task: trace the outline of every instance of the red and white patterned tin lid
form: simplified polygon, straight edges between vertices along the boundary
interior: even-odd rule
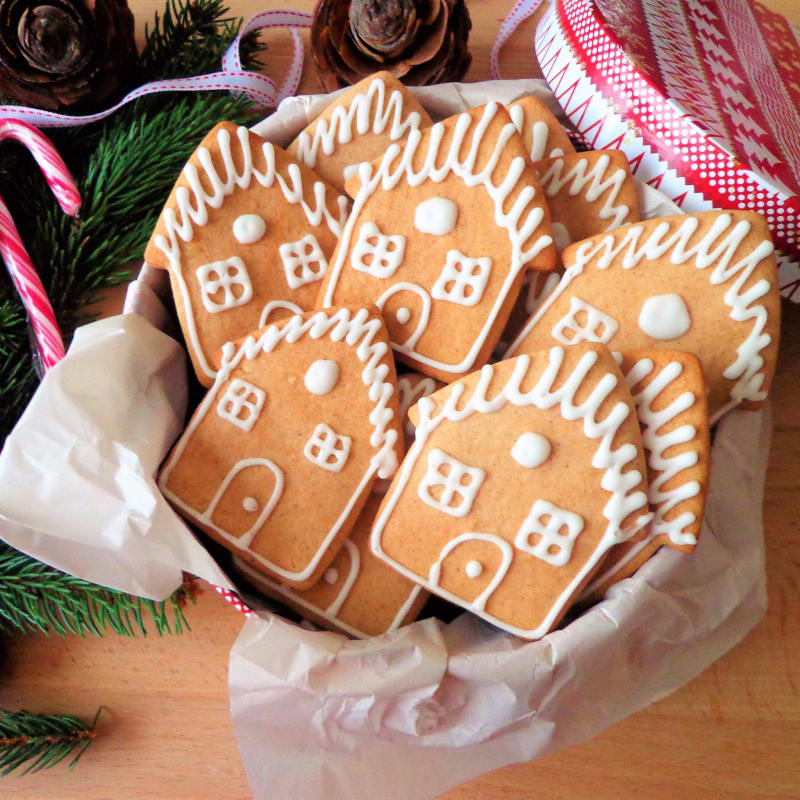
[[[593,149],[618,148],[625,152],[637,177],[664,191],[687,212],[719,208],[746,208],[765,214],[779,252],[781,294],[800,303],[800,34],[784,18],[749,0],[555,0],[538,27],[535,45],[540,66],[563,109]]]

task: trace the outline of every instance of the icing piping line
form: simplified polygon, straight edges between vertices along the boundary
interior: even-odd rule
[[[589,159],[585,157],[578,159],[572,168],[565,172],[566,160],[562,158],[553,161],[547,170],[540,178],[540,182],[547,196],[553,198],[569,184],[568,192],[571,197],[575,197],[585,190],[586,200],[591,203],[596,202],[605,194],[603,204],[598,213],[599,218],[603,220],[611,220],[606,230],[618,227],[623,223],[630,210],[626,204],[614,205],[629,176],[628,172],[623,168],[619,168],[603,181],[611,161],[610,155],[604,154],[598,158],[593,166],[589,169]]]
[[[462,607],[470,607],[465,601],[411,571],[386,553],[381,546],[382,533],[410,478],[414,467],[429,437],[442,421],[460,422],[475,413],[484,414],[499,410],[509,403],[519,407],[530,406],[545,409],[558,405],[566,420],[583,420],[584,431],[588,438],[600,440],[591,464],[604,472],[600,485],[612,495],[602,510],[608,524],[594,552],[557,599],[538,627],[532,630],[523,630],[494,617],[483,609],[471,609],[478,615],[512,633],[527,638],[539,638],[549,631],[554,621],[582,581],[589,575],[612,545],[628,540],[649,523],[653,515],[646,513],[638,515],[631,530],[622,530],[621,524],[631,514],[646,507],[647,497],[643,490],[632,491],[643,479],[637,469],[622,470],[636,459],[637,447],[629,442],[612,451],[612,444],[620,427],[631,411],[625,402],[618,402],[601,422],[594,417],[617,383],[616,375],[608,373],[598,380],[588,398],[577,407],[573,401],[598,357],[596,352],[588,351],[582,355],[572,372],[558,389],[553,388],[565,356],[565,348],[553,347],[549,354],[549,363],[532,389],[523,393],[520,388],[530,369],[531,358],[527,355],[518,356],[511,376],[501,391],[488,400],[487,393],[494,377],[494,367],[488,364],[481,369],[479,382],[467,399],[463,383],[452,383],[450,394],[437,411],[431,398],[422,398],[417,405],[419,417],[415,440],[387,494],[371,533],[372,552],[404,575]]]

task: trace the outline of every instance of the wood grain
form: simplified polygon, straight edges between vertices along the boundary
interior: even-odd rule
[[[769,600],[768,615],[745,641],[681,690],[633,716],[588,743],[537,762],[512,766],[483,776],[445,794],[446,800],[517,800],[575,798],[796,798],[800,796],[800,611],[800,391],[800,306],[785,304],[778,375],[772,393],[775,427],[764,509]],[[99,727],[102,734],[73,773],[61,766],[48,772],[1,782],[0,797],[36,800],[90,800],[148,798],[235,800],[251,796],[242,770],[229,716],[226,678],[228,653],[243,620],[209,588],[187,613],[194,630],[180,637],[60,639],[36,635],[10,640],[0,688],[0,706],[92,716],[99,704],[105,704]],[[469,2],[473,21],[471,81],[488,78],[488,51],[499,24],[512,2]],[[533,25],[529,20],[512,38],[502,53],[505,77],[536,75],[530,43]],[[270,73],[277,77],[288,60],[288,36],[272,31],[268,34]],[[795,0],[768,0],[767,5],[800,25],[800,4]],[[162,0],[131,0],[140,31]],[[261,0],[236,0],[233,10],[246,16],[264,7],[285,5]],[[300,91],[320,90],[310,67],[304,76]],[[311,0],[284,4],[311,10]]]

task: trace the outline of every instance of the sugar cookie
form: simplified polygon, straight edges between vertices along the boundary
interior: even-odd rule
[[[694,550],[700,532],[708,486],[710,462],[710,442],[704,380],[699,360],[693,354],[664,350],[624,351],[618,356],[623,374],[632,394],[642,432],[647,464],[649,506],[654,516],[648,527],[646,539],[636,542],[626,542],[613,547],[584,594],[589,602],[600,599],[610,586],[631,575],[663,545],[687,552]]]
[[[410,132],[430,126],[432,122],[427,113],[413,95],[390,72],[382,71],[366,78],[344,92],[298,135],[288,148],[289,153],[317,173],[340,191],[344,191],[345,182],[350,172],[360,163],[378,158],[391,143],[405,139]]]
[[[303,589],[314,584],[323,574],[352,527],[376,477],[390,478],[396,469],[401,448],[395,372],[386,329],[376,309],[340,308],[294,315],[222,348],[222,361],[214,382],[161,470],[159,488],[183,516],[274,579]]]
[[[776,263],[769,231],[762,215],[744,211],[713,211],[659,218],[631,225],[573,244],[562,254],[567,273],[525,327],[506,355],[535,351],[552,344],[572,344],[597,340],[616,350],[667,348],[694,353],[700,358],[708,389],[708,405],[713,424],[727,409],[740,403],[746,408],[758,408],[767,395],[774,370],[778,344],[780,309]]]
[[[416,425],[416,439],[385,497],[372,531],[372,551],[407,576],[439,595],[522,637],[538,639],[554,627],[612,546],[638,535],[649,520],[641,437],[631,397],[611,353],[598,344],[526,355],[489,366],[419,401],[409,414]]]
[[[339,304],[374,303],[382,310],[397,357],[419,371],[444,381],[451,381],[479,367],[489,359],[513,305],[527,269],[551,269],[555,262],[547,208],[520,138],[503,107],[494,102],[450,118],[421,132],[414,132],[402,146],[392,145],[380,161],[362,165],[347,189],[356,199],[320,292],[319,304],[323,307]],[[438,220],[424,233],[415,224],[419,207],[426,208],[423,218]],[[450,226],[455,205],[455,222]]]
[[[221,122],[209,132],[184,168],[165,205],[144,255],[150,265],[169,270],[177,312],[197,378],[207,387],[213,383],[215,372],[212,362],[220,346],[282,316],[313,308],[323,274],[347,215],[348,200],[278,148],[244,128]]]

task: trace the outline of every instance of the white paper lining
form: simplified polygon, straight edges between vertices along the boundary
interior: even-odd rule
[[[757,413],[733,412],[720,423],[714,445],[711,489],[699,549],[689,556],[664,549],[634,576],[613,588],[605,601],[539,642],[528,643],[492,629],[466,612],[447,626],[431,618],[374,640],[352,641],[333,633],[308,631],[266,611],[247,619],[230,657],[231,706],[236,734],[255,798],[278,799],[429,798],[488,770],[582,742],[636,710],[680,687],[744,637],[763,615],[766,604],[761,508],[770,426],[768,410]],[[178,586],[184,569],[225,587],[232,584],[157,491],[153,476],[183,423],[186,402],[185,355],[180,345],[156,328],[166,326],[165,274],[146,268],[130,289],[124,314],[80,328],[65,360],[49,372],[0,455],[0,536],[15,547],[82,578],[161,600]],[[540,80],[420,88],[416,93],[437,119],[493,98],[506,102],[532,92],[555,107],[552,96]],[[285,146],[331,98],[290,98],[256,130]],[[639,187],[646,217],[674,212],[668,200],[650,187]]]

